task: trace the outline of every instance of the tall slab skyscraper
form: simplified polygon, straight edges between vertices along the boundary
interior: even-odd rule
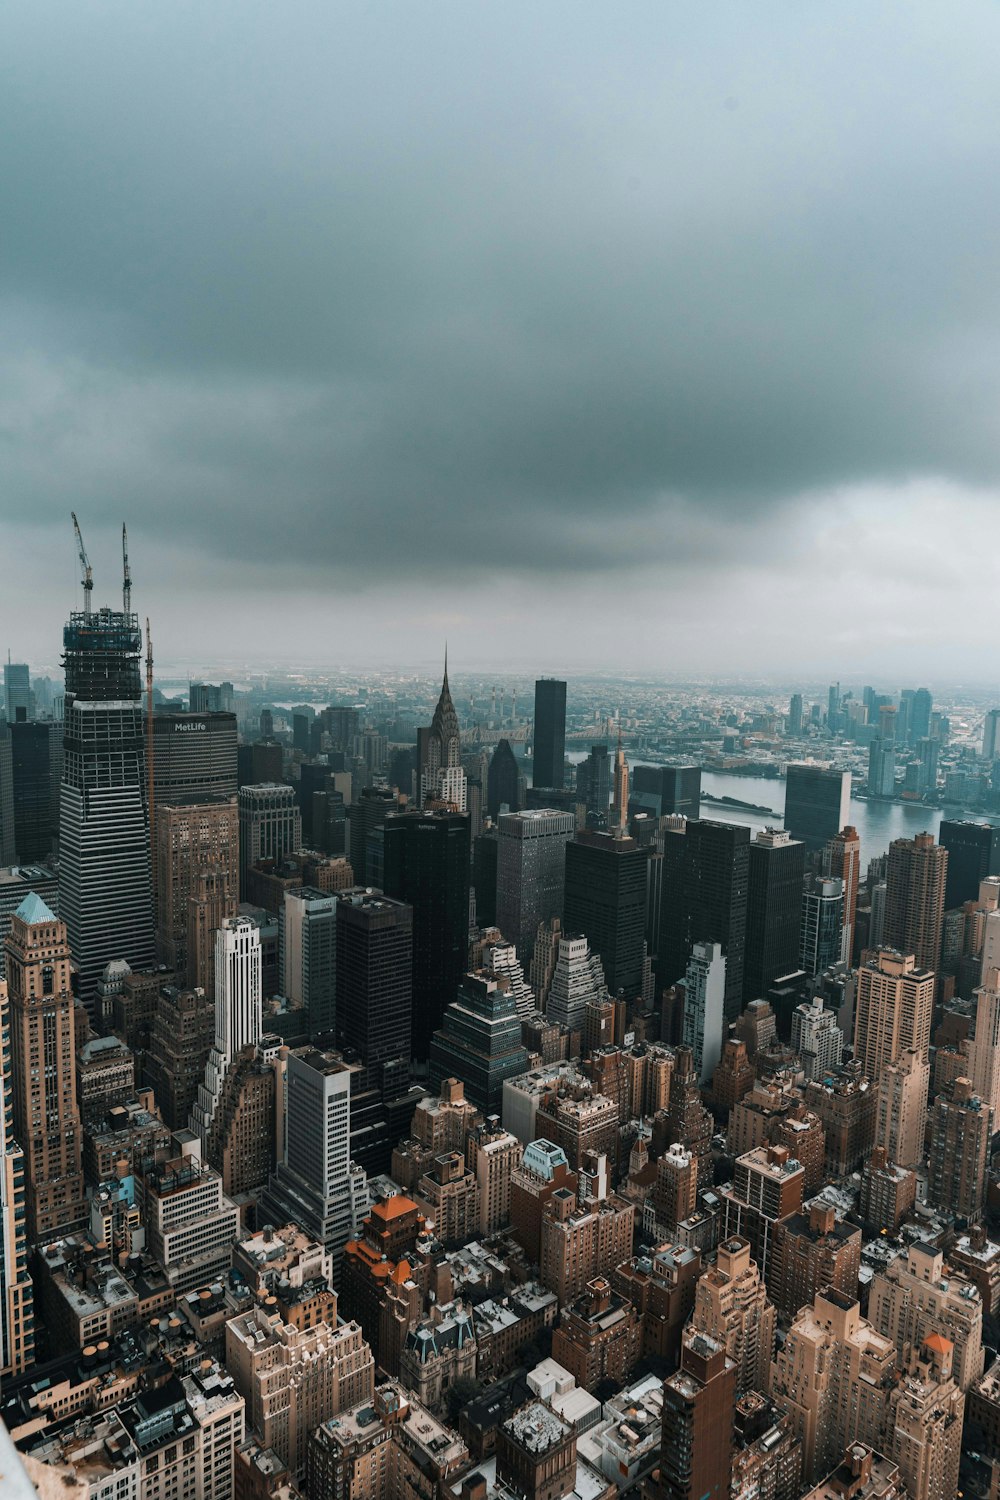
[[[536,681],[534,711],[533,786],[560,789],[564,784],[566,697],[566,681],[542,678]]]
[[[59,906],[79,973],[79,995],[91,1011],[101,972],[112,959],[125,959],[134,970],[153,966],[155,950],[142,695],[140,676],[141,635],[137,615],[131,612],[127,583],[123,610],[91,609],[88,565],[84,611],[72,613],[64,629],[65,701],[64,751],[60,798]]]

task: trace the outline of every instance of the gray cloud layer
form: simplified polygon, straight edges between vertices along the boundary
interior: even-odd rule
[[[478,565],[508,579],[661,573],[680,591],[710,565],[738,568],[779,560],[822,578],[826,562],[800,541],[804,520],[854,490],[892,508],[900,486],[929,477],[992,501],[999,474],[1000,96],[996,87],[1000,10],[974,0],[957,16],[938,4],[812,7],[766,3],[472,6],[466,3],[132,5],[40,2],[8,18],[0,109],[0,173],[5,184],[0,297],[5,333],[0,379],[4,512],[22,531],[46,538],[73,505],[98,532],[126,513],[146,544],[211,560],[215,586],[236,591],[265,574],[275,590],[455,585]]]

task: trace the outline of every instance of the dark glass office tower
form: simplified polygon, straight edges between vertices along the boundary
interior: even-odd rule
[[[630,1000],[641,993],[646,914],[648,852],[632,838],[596,832],[583,832],[566,845],[564,913],[564,931],[584,935],[602,962],[607,985],[612,998],[621,992]]]
[[[374,833],[382,827],[388,815],[396,809],[398,802],[395,792],[385,787],[365,787],[349,811],[350,837],[350,859],[355,881],[359,886],[372,883],[370,842]]]
[[[593,744],[587,758],[578,764],[576,776],[577,796],[586,805],[587,827],[596,831],[607,830],[611,795],[611,762],[608,746],[604,744]]]
[[[339,1045],[357,1052],[365,1066],[368,1087],[393,1097],[407,1088],[411,1048],[412,968],[413,911],[408,905],[382,896],[355,890],[338,893],[336,906],[337,990],[337,1033]]]
[[[655,816],[678,814],[691,818],[700,817],[701,771],[698,766],[664,766],[638,765],[631,769],[630,805],[635,803],[635,810],[648,810]]]
[[[837,835],[842,827],[850,823],[849,808],[851,792],[851,772],[805,763],[787,765],[784,825],[792,837],[804,841],[808,850],[820,848]]]
[[[758,834],[749,847],[747,914],[744,980],[744,1003],[764,997],[774,981],[798,969],[805,847],[782,830],[767,830]]]
[[[66,676],[63,766],[60,805],[60,913],[67,926],[71,950],[79,970],[79,996],[91,1010],[101,974],[111,959],[125,959],[134,970],[151,967],[155,958],[150,849],[145,767],[143,706],[140,673],[141,637],[137,615],[105,609],[73,613],[64,631],[64,661]]]
[[[428,810],[389,815],[384,821],[384,893],[413,907],[413,973],[412,1056],[422,1062],[427,1061],[432,1033],[440,1026],[445,1007],[454,999],[468,962],[469,903],[471,842],[468,814]]]
[[[566,698],[566,681],[543,678],[535,683],[533,761],[532,781],[534,786],[561,789],[564,784]]]
[[[435,1033],[430,1046],[429,1080],[432,1091],[439,1092],[446,1077],[458,1078],[465,1086],[466,1096],[484,1115],[501,1114],[504,1081],[528,1070],[529,1056],[521,1041],[521,1023],[513,995],[486,972],[464,975],[457,997],[445,1009],[442,1027]]]
[[[501,808],[506,804],[505,811],[516,812],[520,810],[519,795],[519,782],[520,772],[516,758],[508,740],[501,738],[490,761],[487,776],[487,809],[492,819],[496,819]]]
[[[495,828],[473,839],[473,883],[476,895],[476,917],[480,927],[493,926],[496,922],[497,899],[498,835]]]
[[[1000,829],[987,824],[958,820],[942,820],[939,831],[939,844],[949,852],[945,892],[945,910],[951,910],[978,897],[979,883],[988,876],[1000,874]]]
[[[59,784],[62,754],[62,725],[51,721],[28,721],[21,719],[10,725],[12,785],[14,806],[14,839],[18,860],[24,863],[46,858],[51,852],[58,828]]]
[[[703,820],[690,820],[682,831],[667,830],[664,841],[663,903],[660,934],[660,981],[667,987],[683,979],[694,942],[718,942],[726,959],[726,1020],[735,1019],[742,1007],[748,895],[750,830],[746,827]]]
[[[10,729],[5,721],[0,720],[0,869],[15,865],[16,858],[14,797],[13,789],[12,750]]]

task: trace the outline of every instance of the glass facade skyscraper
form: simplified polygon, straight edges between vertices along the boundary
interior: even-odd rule
[[[532,782],[535,787],[561,789],[564,783],[566,696],[566,681],[544,678],[535,682],[533,765]]]
[[[134,971],[152,967],[155,955],[150,846],[145,764],[143,710],[139,668],[141,637],[137,615],[104,609],[73,613],[64,630],[65,698],[64,749],[60,799],[59,905],[79,974],[79,996],[91,1011],[100,975],[112,959],[125,959]]]

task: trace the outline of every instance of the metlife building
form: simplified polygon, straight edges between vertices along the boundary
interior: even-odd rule
[[[173,713],[159,712],[153,717],[153,751],[155,801],[178,804],[207,802],[235,796],[237,792],[237,727],[235,714],[231,712],[196,713],[184,712]]]

